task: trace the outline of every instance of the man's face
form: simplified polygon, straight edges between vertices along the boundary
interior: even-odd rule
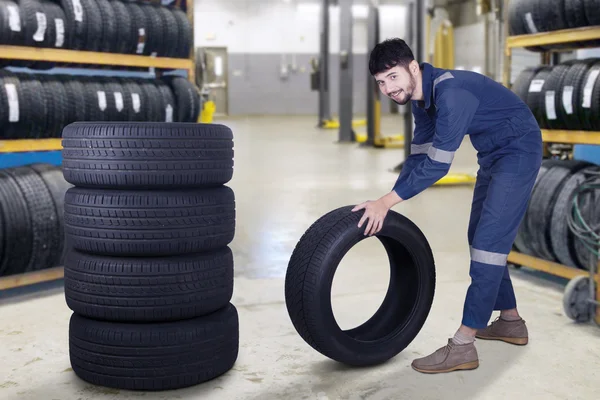
[[[396,66],[388,70],[374,75],[376,82],[382,93],[390,98],[399,105],[404,105],[410,101],[416,88],[416,82],[415,78],[407,69],[402,66]]]

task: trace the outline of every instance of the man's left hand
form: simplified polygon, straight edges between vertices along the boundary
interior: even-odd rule
[[[393,205],[398,203],[403,200],[393,191],[392,192],[375,201],[366,201],[356,206],[351,210],[354,212],[364,209],[365,211],[358,224],[359,229],[368,219],[368,223],[365,230],[365,235],[371,236],[381,231],[383,226],[383,222],[389,210]]]

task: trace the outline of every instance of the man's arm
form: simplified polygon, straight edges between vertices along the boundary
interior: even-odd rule
[[[416,166],[427,156],[422,150],[427,147],[432,140],[435,132],[435,126],[434,122],[428,115],[425,110],[413,104],[412,111],[415,123],[415,127],[414,136],[412,141],[410,154],[405,160],[400,174],[394,186],[402,185]]]
[[[433,139],[430,146],[424,146],[418,150],[422,152],[418,162],[404,179],[399,178],[393,189],[401,199],[408,200],[436,182],[448,173],[456,151],[462,142],[479,104],[478,99],[470,92],[461,88],[448,88],[441,93],[436,101],[438,114]]]

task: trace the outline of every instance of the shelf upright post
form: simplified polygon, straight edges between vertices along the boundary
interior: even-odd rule
[[[190,53],[189,57],[191,64],[188,69],[188,79],[191,83],[195,84],[196,59],[195,58],[195,44],[194,46],[195,38],[194,13],[194,0],[186,0],[186,12],[192,28],[192,37],[190,49]]]

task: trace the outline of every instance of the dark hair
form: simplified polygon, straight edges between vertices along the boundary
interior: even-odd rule
[[[369,68],[371,75],[374,75],[399,65],[408,68],[409,63],[414,60],[413,52],[403,39],[396,38],[388,39],[376,45],[370,53]]]

